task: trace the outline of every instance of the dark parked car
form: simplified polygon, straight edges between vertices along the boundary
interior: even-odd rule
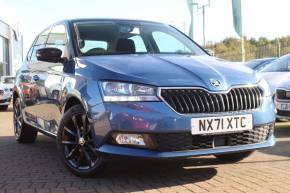
[[[264,58],[252,60],[248,62],[245,63],[246,66],[249,67],[254,70],[259,72],[260,71],[272,62],[278,58],[274,57],[271,57],[273,58]]]
[[[279,88],[277,88],[275,97],[275,101],[277,112],[277,118],[279,119],[283,119],[290,120],[290,85],[289,80],[288,82],[284,82],[284,83],[279,85]]]
[[[124,156],[144,158],[172,158],[207,155],[214,155],[218,158],[233,161],[238,161],[246,157],[254,150],[273,146],[275,142],[273,132],[275,117],[274,106],[267,83],[247,67],[236,68],[228,62],[224,62],[206,54],[202,48],[176,29],[165,24],[143,21],[99,19],[83,19],[79,20],[67,20],[52,25],[37,36],[29,51],[25,62],[17,74],[16,83],[13,94],[15,135],[18,142],[27,143],[34,142],[38,131],[56,138],[58,152],[63,163],[75,174],[81,176],[96,175],[103,167],[106,155]],[[27,84],[32,92],[27,92]]]

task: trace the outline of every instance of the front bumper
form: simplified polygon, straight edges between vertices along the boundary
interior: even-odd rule
[[[187,157],[200,156],[211,155],[224,154],[235,153],[260,149],[271,147],[275,145],[275,138],[273,134],[272,136],[270,136],[268,140],[262,143],[236,146],[228,147],[220,147],[209,149],[198,150],[184,151],[180,151],[164,152],[156,151],[141,149],[134,148],[124,147],[113,145],[105,144],[96,150],[101,153],[106,155],[125,156],[133,157],[146,158],[151,158],[155,159],[162,158],[178,158]]]
[[[5,98],[7,97],[0,97],[0,106],[2,106],[9,105],[11,102],[11,97]]]
[[[283,111],[277,110],[276,118],[279,119],[283,119],[290,120],[290,111]]]
[[[288,106],[290,105],[290,101],[288,100],[276,100],[278,99],[275,100],[276,106],[276,118],[281,119],[288,119],[289,121],[290,117],[290,112],[288,108],[288,110],[284,110],[281,108],[281,104],[288,104]]]
[[[204,114],[200,114],[182,115],[178,114],[171,109],[163,102],[137,102],[115,103],[106,103],[93,106],[90,110],[91,114],[90,116],[95,128],[96,138],[96,150],[101,153],[113,155],[152,158],[171,158],[197,156],[228,153],[233,153],[243,151],[250,151],[273,146],[275,143],[275,139],[273,134],[269,133],[268,137],[260,141],[244,144],[240,143],[233,146],[228,146],[226,145],[213,148],[184,149],[180,150],[169,149],[155,149],[153,150],[122,146],[109,143],[112,133],[116,132],[125,133],[147,134],[156,135],[160,134],[165,135],[175,133],[191,133],[191,119],[194,117],[205,117],[248,114],[251,113],[253,116],[253,124],[254,128],[265,125],[270,124],[275,122],[275,108],[271,97],[265,97],[263,100],[263,104],[257,109],[249,111],[231,112]],[[176,141],[182,141],[182,139],[176,139]]]

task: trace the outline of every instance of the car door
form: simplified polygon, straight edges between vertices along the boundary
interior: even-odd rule
[[[56,135],[61,118],[61,106],[62,86],[63,80],[65,75],[63,71],[64,67],[64,64],[59,62],[55,63],[51,62],[45,62],[41,61],[40,64],[40,70],[33,76],[37,75],[36,87],[39,95],[38,100],[38,106],[35,111],[37,118],[38,125],[45,131],[51,134]],[[65,25],[59,24],[52,27],[47,39],[45,46],[47,48],[57,48],[61,50],[63,58],[68,58],[67,39],[67,35]]]
[[[37,37],[31,47],[27,55],[24,67],[21,68],[20,72],[19,81],[19,85],[21,89],[22,93],[22,98],[24,105],[24,113],[26,121],[30,124],[34,126],[39,127],[37,120],[37,111],[35,110],[39,104],[39,98],[40,98],[37,87],[38,81],[38,72],[41,71],[41,62],[38,61],[36,55],[37,50],[45,47],[45,46],[50,28],[47,28],[41,33]]]

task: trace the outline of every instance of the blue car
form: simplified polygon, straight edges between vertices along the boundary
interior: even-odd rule
[[[290,82],[289,81],[290,75],[290,54],[287,54],[280,57],[267,65],[262,69],[259,72],[262,77],[267,81],[270,87],[273,97],[274,98],[276,91],[276,89],[280,88],[281,86],[285,86],[282,84]]]
[[[272,57],[270,58],[265,58],[255,59],[248,62],[244,64],[246,66],[258,72],[262,71],[263,69],[269,65],[269,64],[277,59],[276,57]]]
[[[219,159],[235,162],[249,156],[254,150],[273,146],[276,142],[273,135],[275,112],[268,84],[252,70],[246,67],[239,67],[210,56],[196,43],[173,27],[162,23],[145,21],[102,19],[77,19],[61,21],[50,26],[37,36],[30,49],[23,65],[17,74],[15,87],[13,91],[14,126],[16,140],[21,143],[31,143],[35,141],[38,132],[56,138],[57,150],[63,163],[70,171],[79,176],[90,176],[98,174],[104,167],[104,163],[112,156],[119,156],[156,159],[189,157],[193,156],[214,155]]]

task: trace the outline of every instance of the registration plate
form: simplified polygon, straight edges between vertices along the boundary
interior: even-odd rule
[[[277,108],[277,109],[285,111],[290,111],[290,103],[280,103],[280,102],[276,104]]]
[[[253,129],[253,119],[252,114],[244,114],[246,115],[228,116],[216,117],[196,118],[192,118],[191,121],[191,132],[193,135],[204,134],[205,134],[226,133],[240,131],[249,130]]]

